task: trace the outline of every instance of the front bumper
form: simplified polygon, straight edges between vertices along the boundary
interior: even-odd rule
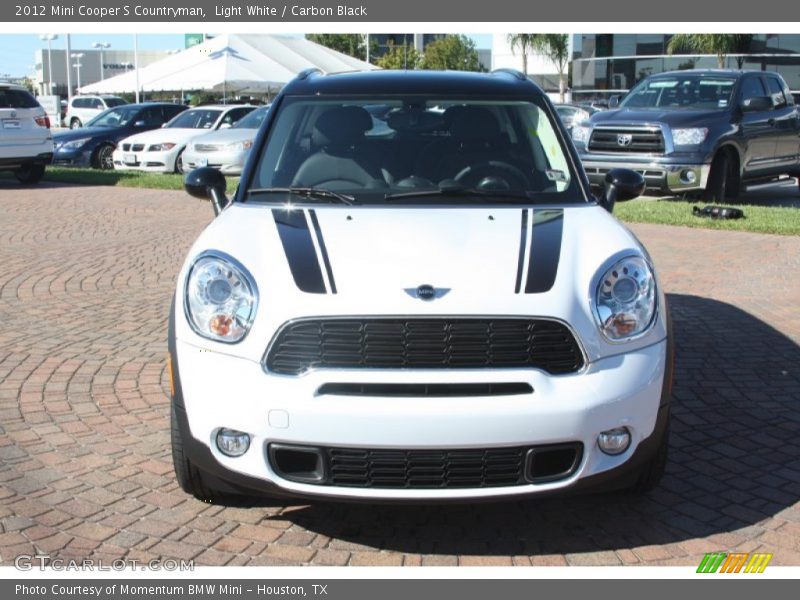
[[[583,166],[591,185],[602,187],[607,173],[613,168],[627,168],[642,174],[646,181],[647,189],[658,189],[670,193],[678,193],[705,189],[708,179],[711,164],[698,164],[686,162],[671,163],[655,160],[652,156],[639,159],[630,156],[620,157],[610,157],[604,156],[600,158],[590,154],[582,154],[581,159]]]
[[[183,167],[185,171],[200,167],[211,167],[219,170],[226,175],[240,175],[247,157],[248,151],[237,151],[199,152],[195,152],[188,149],[184,152],[183,159]]]
[[[66,150],[56,149],[53,159],[53,166],[76,167],[87,167],[91,166],[91,151],[78,149],[79,150]]]
[[[175,156],[171,151],[159,152],[152,151],[130,152],[125,152],[121,150],[115,150],[112,156],[115,170],[136,170],[150,172],[170,173],[174,170]],[[132,158],[136,160],[129,160]]]
[[[670,377],[667,340],[640,350],[596,361],[574,375],[551,376],[536,370],[405,371],[379,370],[320,370],[296,378],[266,374],[259,363],[204,350],[182,341],[171,340],[176,410],[192,437],[185,449],[191,461],[223,482],[239,489],[293,497],[372,501],[413,501],[426,502],[508,498],[569,491],[633,470],[652,454],[668,417],[668,397],[663,384]],[[387,489],[324,485],[291,481],[277,475],[267,457],[267,444],[274,443],[353,448],[426,449],[500,448],[581,442],[584,448],[580,464],[568,477],[555,481],[498,487],[426,489]],[[532,394],[490,397],[412,398],[318,395],[321,384],[335,382],[388,383],[471,383],[528,382],[534,390]],[[223,456],[211,441],[221,426],[248,432],[253,440],[245,456],[234,458]],[[605,456],[596,446],[597,435],[602,431],[625,425],[633,435],[630,447],[620,456]]]

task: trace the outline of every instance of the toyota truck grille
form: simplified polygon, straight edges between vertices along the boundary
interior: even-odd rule
[[[645,153],[663,153],[665,149],[663,133],[659,128],[643,128],[639,129],[629,128],[595,128],[592,133],[587,150],[596,152]]]
[[[361,368],[410,368],[417,369],[448,368],[540,368],[552,374],[572,373],[580,369],[584,362],[578,343],[569,329],[561,323],[542,319],[468,318],[425,319],[375,318],[302,320],[285,324],[275,336],[266,354],[265,363],[267,370],[278,374],[295,375],[318,368],[356,369]]]

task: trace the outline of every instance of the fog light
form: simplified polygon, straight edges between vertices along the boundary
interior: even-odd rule
[[[234,457],[242,456],[248,449],[250,444],[250,436],[246,433],[231,429],[224,428],[219,430],[216,436],[216,444],[219,450],[227,456]]]
[[[621,427],[605,431],[600,433],[598,437],[598,446],[603,452],[609,455],[618,455],[626,451],[630,445],[631,437],[629,430],[625,427]]]
[[[696,175],[694,171],[692,170],[684,170],[682,174],[682,179],[687,183],[694,183],[696,180]]]

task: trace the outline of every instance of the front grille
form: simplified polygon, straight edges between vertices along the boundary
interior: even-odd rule
[[[265,359],[265,366],[271,372],[288,375],[298,375],[308,370],[322,368],[444,369],[467,368],[540,368],[554,375],[575,372],[583,366],[583,358],[576,340],[568,328],[559,322],[537,319],[486,319],[464,318],[430,319],[367,318],[363,319],[314,319],[287,323],[279,331],[271,343]]]
[[[572,443],[503,448],[449,449],[412,449],[322,448],[270,443],[267,454],[271,465],[277,474],[289,480],[321,485],[368,488],[406,489],[481,488],[550,482],[568,478],[577,470],[583,456],[583,445],[577,441]]]
[[[122,143],[122,150],[125,151],[130,151],[130,146],[132,146],[128,143],[124,143],[123,145]]]
[[[381,383],[377,384],[359,383],[325,383],[317,389],[316,395],[321,396],[329,395],[348,396],[399,397],[435,397],[439,398],[456,397],[484,397],[532,394],[534,390],[530,384],[524,383],[470,383],[448,384],[429,383],[395,384]]]
[[[194,145],[194,150],[201,153],[208,152],[215,152],[221,149],[221,145],[211,144],[205,144],[199,143]]]
[[[131,148],[133,152],[139,152],[144,150],[144,144],[133,144]]]
[[[661,130],[656,128],[631,129],[625,128],[617,129],[595,129],[592,133],[588,147],[590,151],[604,152],[661,153],[665,151],[664,139]]]

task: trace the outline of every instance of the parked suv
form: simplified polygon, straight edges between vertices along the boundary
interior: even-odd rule
[[[305,72],[284,87],[261,125],[232,202],[225,196],[225,176],[217,169],[202,166],[185,176],[187,192],[211,200],[217,216],[194,243],[179,274],[169,329],[173,459],[178,481],[185,491],[207,500],[238,492],[265,496],[411,502],[514,498],[608,485],[647,490],[657,484],[666,460],[672,350],[666,305],[651,260],[639,241],[609,213],[615,201],[633,198],[645,187],[640,174],[621,169],[610,172],[602,200],[592,196],[572,145],[547,96],[521,73],[503,71],[490,74],[422,71],[375,71],[329,75]]]
[[[79,128],[98,115],[109,108],[123,105],[128,103],[124,99],[117,96],[100,96],[80,95],[78,96],[73,96],[68,105],[64,123],[71,129]]]
[[[51,163],[53,155],[53,143],[49,119],[44,109],[32,95],[22,86],[0,83],[0,170],[12,171],[17,179],[22,183],[29,184],[38,183],[44,174],[46,165]]]
[[[649,187],[671,193],[704,190],[706,200],[718,201],[736,197],[744,184],[749,181],[774,179],[782,175],[800,176],[800,114],[786,83],[779,74],[772,72],[724,70],[687,70],[654,75],[637,84],[622,100],[612,96],[610,106],[616,110],[598,112],[580,126],[573,128],[572,135],[587,174],[593,184],[601,185],[608,170],[622,166],[632,168],[643,174]]]

